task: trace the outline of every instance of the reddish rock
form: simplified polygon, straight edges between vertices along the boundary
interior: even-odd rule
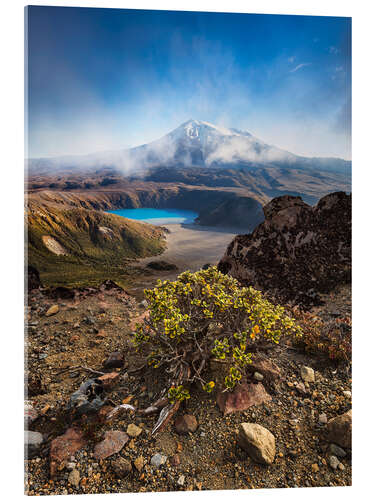
[[[94,455],[97,460],[104,459],[114,454],[119,452],[128,441],[129,439],[128,435],[125,432],[114,430],[110,431],[106,431],[104,435],[104,440],[96,445],[94,451]]]
[[[186,414],[176,418],[175,423],[175,428],[177,433],[180,434],[186,434],[190,432],[195,432],[198,426],[198,424],[196,418],[192,415]]]
[[[68,460],[72,456],[80,449],[86,445],[86,441],[81,430],[77,428],[69,428],[64,434],[56,438],[51,442],[50,453],[50,474],[53,478],[57,469],[65,465]]]
[[[121,368],[124,364],[124,356],[122,352],[117,351],[110,354],[106,361],[105,360],[104,367],[107,368]]]
[[[98,380],[100,380],[105,388],[109,387],[113,385],[117,382],[120,375],[120,373],[115,372],[111,372],[109,373],[98,377]]]
[[[327,437],[329,442],[334,443],[344,448],[351,448],[352,444],[352,410],[350,410],[345,413],[334,418],[329,420],[327,426]]]
[[[233,392],[219,392],[217,399],[217,403],[221,411],[226,415],[233,412],[239,411],[243,411],[254,405],[257,405],[266,402],[271,401],[272,397],[267,393],[264,387],[261,383],[253,384],[248,384],[244,382],[239,385],[237,385]]]

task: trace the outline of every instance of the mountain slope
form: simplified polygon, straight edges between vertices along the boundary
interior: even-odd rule
[[[43,285],[61,285],[76,286],[97,284],[107,279],[116,280],[122,282],[127,279],[128,270],[126,265],[126,261],[159,254],[165,249],[164,229],[150,225],[129,220],[119,216],[99,211],[81,208],[71,208],[66,205],[59,207],[49,204],[45,206],[31,202],[28,207],[27,216],[28,245],[27,250],[28,264],[38,270]]]
[[[302,157],[268,144],[253,136],[250,132],[220,127],[203,121],[189,120],[161,138],[148,144],[125,150],[97,153],[84,156],[75,156],[57,158],[28,160],[31,171],[45,171],[52,168],[62,169],[73,168],[88,169],[110,167],[114,167],[126,174],[141,173],[152,167],[199,167],[210,168],[214,167],[237,168],[263,167],[268,166],[306,170],[336,172],[350,177],[351,162],[335,158],[312,158]]]

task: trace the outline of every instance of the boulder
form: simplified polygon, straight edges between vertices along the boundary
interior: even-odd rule
[[[224,415],[238,411],[243,411],[254,405],[257,405],[262,403],[271,401],[272,397],[267,393],[262,383],[248,384],[245,381],[236,386],[233,392],[220,392],[217,397],[217,404]]]
[[[329,442],[334,443],[341,447],[346,448],[351,448],[352,444],[352,410],[350,410],[345,413],[329,420],[327,426],[327,438]]]
[[[119,452],[128,441],[129,439],[128,435],[124,432],[116,430],[113,430],[105,432],[103,441],[97,443],[94,449],[94,456],[97,460],[104,459],[114,454]]]
[[[259,424],[249,423],[241,423],[239,428],[238,443],[241,448],[256,462],[267,465],[271,464],[274,460],[276,451],[275,444],[275,437],[269,430]]]
[[[176,418],[175,423],[175,428],[177,433],[180,434],[187,434],[190,432],[195,432],[198,426],[197,420],[196,420],[195,416],[187,414],[183,415]]]
[[[229,274],[238,280],[245,286],[254,286],[261,290],[270,292],[281,301],[297,303],[307,307],[320,303],[319,293],[331,292],[338,284],[351,282],[351,196],[343,192],[335,192],[324,197],[313,207],[308,205],[299,197],[287,195],[275,198],[263,207],[265,221],[257,226],[251,233],[236,236],[230,244],[218,265],[218,269],[225,274]]]

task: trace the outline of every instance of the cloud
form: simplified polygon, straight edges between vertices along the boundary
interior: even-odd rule
[[[338,48],[334,46],[330,46],[329,49],[328,48],[330,54],[332,54],[336,55],[340,52],[340,48],[339,50]]]
[[[293,73],[303,68],[304,67],[309,66],[313,63],[301,63],[291,70],[290,69],[290,73]]]
[[[291,63],[293,63],[295,61],[296,57],[294,56],[292,56],[288,58],[288,62]]]

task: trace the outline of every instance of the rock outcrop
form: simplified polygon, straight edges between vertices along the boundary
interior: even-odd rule
[[[264,291],[269,291],[279,298],[308,306],[319,302],[319,293],[327,293],[339,284],[350,282],[351,278],[351,196],[343,192],[337,192],[325,196],[313,207],[303,202],[301,198],[288,195],[276,198],[263,207],[265,221],[250,234],[236,236],[228,247],[218,266],[221,272],[230,274],[246,286],[251,285]]]

